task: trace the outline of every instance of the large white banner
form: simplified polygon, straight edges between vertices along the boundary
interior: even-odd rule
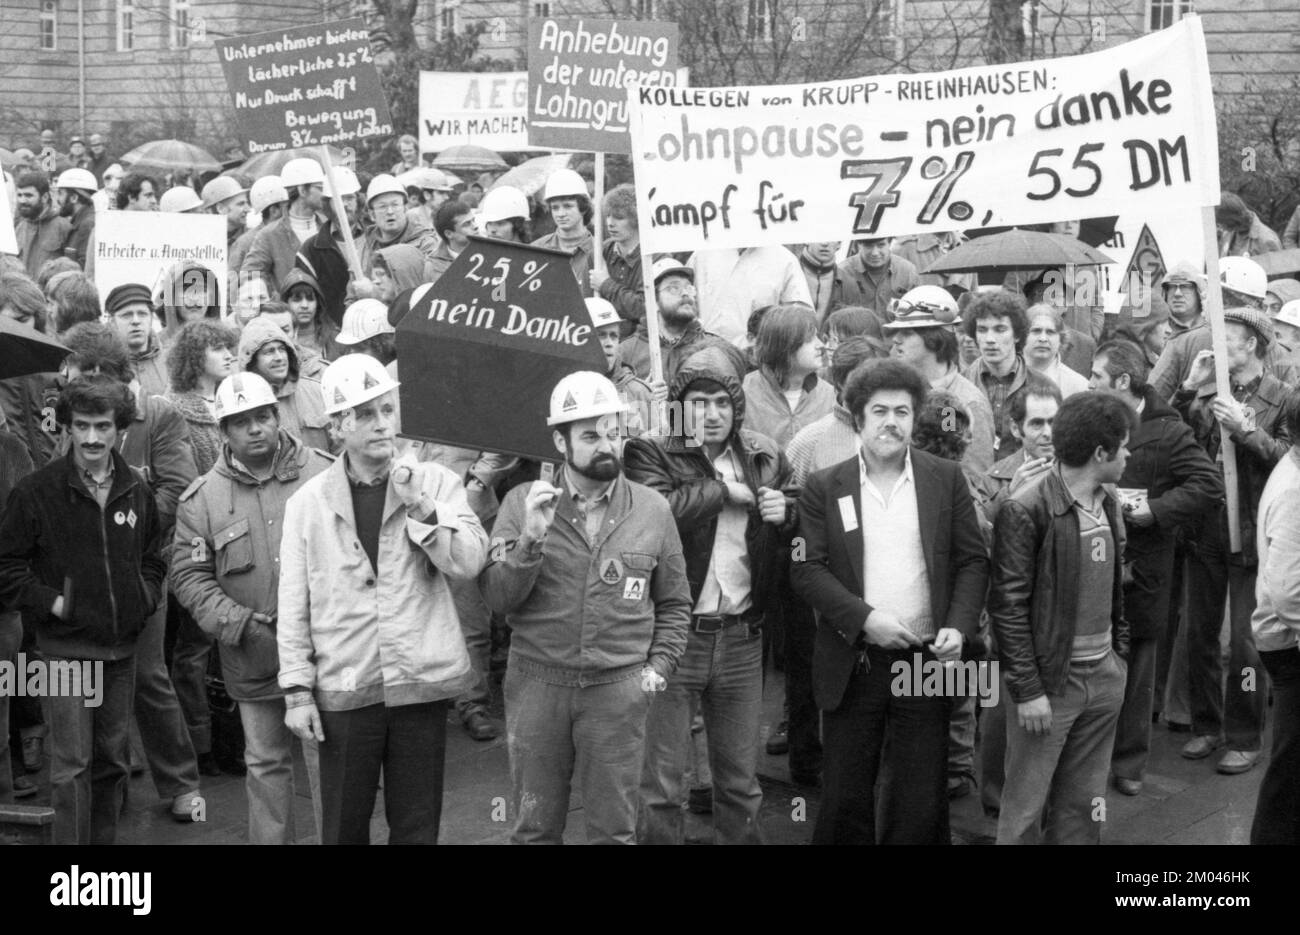
[[[419,144],[421,152],[440,152],[453,145],[474,144],[496,151],[531,151],[537,148],[528,144],[527,116],[528,72],[497,72],[463,73],[422,71],[420,75],[419,104]]]
[[[944,73],[877,76],[807,85],[697,89],[632,86],[629,90],[630,126],[643,251],[650,252],[839,240],[1125,214],[1151,214],[1167,205],[1207,206],[1219,201],[1218,146],[1205,45],[1199,18],[1191,15],[1173,27],[1105,51],[1047,61],[962,69]]]
[[[102,302],[116,285],[140,283],[155,291],[174,264],[187,260],[201,264],[215,273],[222,305],[226,305],[227,265],[226,219],[222,216],[155,212],[108,211],[97,213],[94,237],[94,277]],[[182,283],[184,289],[195,284]]]

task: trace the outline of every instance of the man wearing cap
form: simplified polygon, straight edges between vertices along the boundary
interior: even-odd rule
[[[227,223],[227,243],[229,248],[245,229],[245,222],[250,206],[248,195],[249,189],[241,185],[239,181],[232,177],[223,175],[213,179],[204,186],[201,193],[203,206],[214,214],[225,216]]]
[[[1270,473],[1291,444],[1283,412],[1288,389],[1265,365],[1265,357],[1274,332],[1272,322],[1259,309],[1237,307],[1224,310],[1231,399],[1217,397],[1214,352],[1207,348],[1196,355],[1188,375],[1174,395],[1173,402],[1208,454],[1217,460],[1221,443],[1220,425],[1228,430],[1236,451],[1241,552],[1230,553],[1226,504],[1208,513],[1193,534],[1188,559],[1187,641],[1193,737],[1182,749],[1182,756],[1193,760],[1207,757],[1226,742],[1227,750],[1216,766],[1221,773],[1247,772],[1259,758],[1267,689],[1249,625],[1255,606],[1255,582],[1258,561],[1255,522],[1261,496]],[[1230,660],[1225,683],[1219,640],[1226,596],[1230,623]]]
[[[104,139],[101,134],[95,133],[90,135],[88,142],[89,148],[89,157],[86,168],[93,173],[100,185],[106,185],[104,178],[104,173],[114,162],[114,158],[108,153]]]
[[[289,160],[281,171],[280,178],[288,194],[288,210],[280,219],[260,228],[240,267],[242,276],[259,275],[266,281],[271,292],[278,295],[280,284],[294,266],[298,250],[320,230],[324,206],[325,175],[317,160],[303,157]]]
[[[249,842],[255,844],[290,844],[295,841],[293,735],[286,726],[284,694],[278,683],[277,610],[281,535],[287,499],[313,477],[329,468],[334,458],[303,443],[280,424],[279,409],[273,388],[253,372],[228,376],[216,390],[216,416],[223,440],[221,455],[210,471],[195,481],[180,497],[170,579],[173,592],[205,632],[218,641],[226,690],[238,704],[245,737],[246,786],[249,809]],[[320,809],[318,749],[314,740],[303,743],[319,835]]]
[[[151,293],[148,287],[138,283],[130,283],[117,286],[111,290],[105,301],[104,310],[110,324],[125,343],[130,353],[142,393],[146,395],[166,395],[170,390],[170,381],[165,356],[153,327],[155,319]]]
[[[34,279],[46,261],[64,255],[72,230],[70,223],[53,204],[49,180],[45,173],[34,170],[20,172],[15,179],[16,216],[15,232],[19,256],[29,276]]]
[[[735,367],[737,375],[742,377],[748,368],[744,354],[719,335],[705,331],[700,322],[692,269],[679,263],[670,256],[655,261],[652,268],[659,322],[660,349],[665,385],[671,385],[678,369],[689,356],[706,346],[723,346]],[[632,336],[623,341],[619,348],[621,359],[630,366],[638,377],[648,382],[651,376],[649,334],[647,322],[643,319]]]
[[[370,822],[382,770],[389,843],[436,843],[440,822],[447,708],[469,679],[470,664],[446,579],[473,579],[487,559],[487,537],[457,477],[439,465],[395,458],[398,385],[379,362],[365,355],[349,354],[330,364],[321,382],[333,428],[343,443],[343,456],[290,497],[285,511],[278,599],[279,684],[286,694],[286,723],[300,739],[320,742],[323,843],[369,843]]]
[[[407,215],[405,188],[393,176],[380,174],[373,179],[366,193],[366,204],[375,224],[357,245],[363,270],[371,270],[375,254],[383,248],[397,244],[410,244],[418,249],[425,259],[426,267],[430,266],[439,245],[437,237],[431,230]]]
[[[898,303],[895,320],[883,325],[884,332],[892,338],[891,356],[904,361],[919,370],[933,390],[949,393],[962,403],[970,417],[971,442],[962,461],[980,475],[987,472],[993,463],[995,429],[992,408],[986,395],[960,373],[957,337],[953,326],[958,317],[957,302],[940,286],[922,285],[907,292]]]
[[[68,219],[70,226],[69,236],[64,248],[64,255],[72,259],[84,268],[95,224],[95,208],[92,200],[97,184],[92,174],[84,168],[75,168],[64,171],[55,183],[60,197],[60,215]]]
[[[749,316],[761,307],[796,303],[814,307],[806,279],[796,257],[783,246],[764,246],[740,249],[713,249],[696,252],[688,261],[697,291],[697,313],[704,328],[739,347],[744,346]],[[830,308],[839,307],[833,296]]]
[[[630,438],[639,435],[651,424],[651,408],[656,398],[649,384],[638,377],[633,369],[620,359],[620,333],[623,322],[613,304],[599,297],[586,298],[587,309],[592,321],[594,335],[604,353],[608,369],[606,375],[614,384],[627,410],[624,426],[625,432]],[[666,386],[662,398],[666,399]]]
[[[916,268],[909,260],[891,252],[892,238],[870,238],[856,241],[858,251],[839,266],[843,286],[841,294],[833,300],[836,305],[862,306],[872,309],[883,323],[889,319],[891,303],[922,283]]]
[[[638,789],[644,761],[646,719],[652,692],[664,689],[685,647],[691,604],[681,543],[670,507],[660,494],[622,476],[620,415],[624,407],[607,377],[581,370],[560,380],[552,392],[548,422],[564,462],[555,485],[542,481],[516,486],[507,496],[497,517],[489,563],[478,580],[485,599],[494,611],[505,614],[513,632],[504,688],[515,822],[513,843],[562,843],[573,784],[583,799],[587,843],[635,843]]]

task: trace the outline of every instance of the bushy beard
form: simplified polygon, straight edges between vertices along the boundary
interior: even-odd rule
[[[621,472],[621,462],[616,456],[608,454],[597,455],[585,469],[575,463],[571,452],[566,452],[565,461],[569,468],[578,474],[595,481],[610,481],[616,478]]]

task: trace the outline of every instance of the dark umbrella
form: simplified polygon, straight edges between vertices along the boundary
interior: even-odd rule
[[[504,170],[509,168],[508,164],[495,152],[484,147],[470,144],[450,146],[434,159],[434,166],[445,170],[478,172],[492,170]]]
[[[0,379],[4,379],[57,371],[64,358],[70,350],[57,341],[45,335],[28,325],[17,322],[7,316],[0,315]]]
[[[1118,219],[1117,215],[1108,217],[1086,218],[1079,221],[1080,227],[1077,238],[1089,246],[1098,247],[1110,240],[1114,233]],[[993,226],[993,227],[966,229],[965,234],[968,239],[978,239],[1018,228],[1010,226]],[[1050,224],[1022,225],[1019,229],[1049,232]]]
[[[995,270],[1036,269],[1074,265],[1099,265],[1113,262],[1109,257],[1079,240],[1065,235],[1014,229],[1005,232],[971,240],[953,249],[922,271],[929,273]]]
[[[306,157],[320,162],[320,147],[299,148],[261,153],[246,160],[238,169],[238,174],[252,181],[270,175],[278,175],[283,169],[286,163],[295,158]],[[331,161],[335,167],[344,165],[346,160],[345,154],[338,148],[330,146],[329,151]]]
[[[216,172],[221,169],[221,162],[200,147],[180,140],[159,140],[143,144],[123,155],[120,161],[129,164],[134,168],[149,168],[167,171],[177,171]]]

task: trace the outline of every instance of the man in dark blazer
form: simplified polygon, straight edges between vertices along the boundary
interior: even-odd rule
[[[987,585],[988,563],[971,496],[959,465],[910,448],[913,420],[926,395],[926,383],[914,368],[895,360],[876,360],[863,365],[847,381],[843,399],[862,442],[858,456],[809,476],[800,500],[799,537],[794,540],[792,586],[816,611],[818,623],[813,656],[814,695],[824,714],[824,795],[813,843],[949,843],[946,785],[948,723],[955,678],[965,648],[972,647]],[[881,789],[880,825],[877,829],[876,781],[883,768],[886,779]],[[921,689],[927,675],[940,690]]]

